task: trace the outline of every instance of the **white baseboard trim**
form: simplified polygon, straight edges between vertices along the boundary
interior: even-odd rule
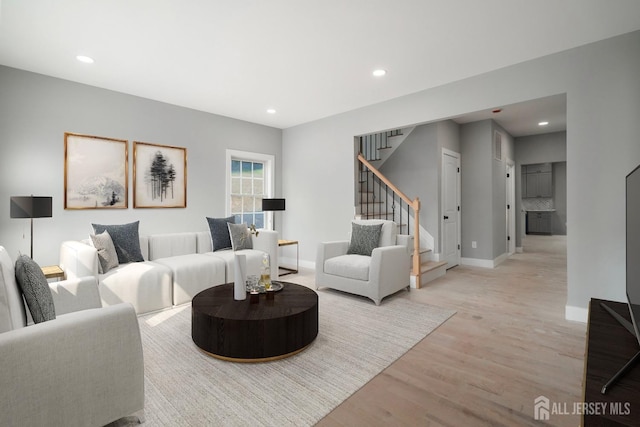
[[[308,261],[300,260],[299,263],[300,267],[308,269],[316,270],[316,263],[312,261]]]
[[[296,260],[295,258],[287,257],[279,257],[278,259],[278,263],[280,267],[295,268],[296,264]]]
[[[493,263],[494,267],[496,267],[507,259],[508,259],[509,255],[509,254],[505,252],[496,258],[494,259]]]
[[[461,257],[460,262],[463,266],[464,265],[487,268],[492,268],[494,267],[493,262],[492,260],[478,259]]]
[[[523,247],[516,247],[516,253],[523,253]]]
[[[294,268],[296,265],[296,258],[288,257],[279,257],[278,262],[279,266],[282,266],[290,268]],[[299,262],[299,268],[311,269],[315,270],[315,262],[307,261],[300,259]]]
[[[494,268],[507,259],[509,255],[507,253],[503,253],[503,254],[499,256],[493,260],[480,259],[468,258],[461,258],[461,264],[466,265],[487,268]]]
[[[583,323],[587,323],[588,319],[588,309],[586,308],[567,305],[565,307],[565,318],[566,320],[582,322]]]

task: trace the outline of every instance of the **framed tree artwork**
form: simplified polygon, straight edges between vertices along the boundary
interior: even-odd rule
[[[115,209],[128,207],[128,141],[117,139],[71,133],[65,133],[64,140],[64,209]]]
[[[186,148],[139,142],[134,142],[133,188],[134,200],[134,208],[186,208],[187,184],[187,157]]]

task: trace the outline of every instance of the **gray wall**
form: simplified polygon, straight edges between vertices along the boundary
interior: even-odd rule
[[[421,200],[420,223],[433,237],[436,247],[433,251],[437,252],[438,241],[439,195],[439,178],[438,167],[440,160],[438,144],[438,125],[436,123],[425,125],[417,126],[393,153],[380,169],[387,178],[411,199],[417,197]]]
[[[492,150],[490,153],[492,160],[492,178],[491,185],[493,189],[492,208],[491,212],[486,213],[492,216],[492,234],[493,238],[492,255],[490,259],[494,260],[508,252],[507,241],[506,214],[507,199],[506,188],[506,169],[507,161],[514,161],[514,140],[504,129],[491,119],[491,133],[485,137],[490,139]],[[494,132],[498,131],[502,134],[501,160],[497,160],[494,156]]]
[[[523,164],[531,164],[551,162],[567,161],[567,131],[558,132],[520,137],[516,137],[514,141],[516,162],[518,168]],[[518,173],[522,172],[518,169]]]
[[[485,120],[461,125],[461,166],[462,258],[493,261],[507,251],[506,238],[506,168],[507,160],[513,160],[513,139],[505,130],[492,120]],[[495,158],[494,147],[494,134],[497,130],[503,135],[500,161]],[[477,248],[471,247],[475,240]]]
[[[460,125],[451,120],[447,120],[438,122],[438,139],[439,145],[443,148],[459,153],[461,152],[460,143]]]
[[[567,162],[567,132],[563,131],[515,138],[516,182],[516,212],[520,213],[522,209],[522,165],[544,163]],[[553,218],[554,234],[566,234],[567,209],[566,170],[566,164],[564,169],[559,169],[559,173],[564,172],[564,176],[559,177],[560,181],[556,181],[554,168],[554,185],[564,185],[564,189],[553,195],[558,201],[557,211]],[[517,214],[517,233],[516,246],[522,247],[522,237],[525,233],[525,225],[522,216]],[[564,196],[563,200],[558,199]]]
[[[140,234],[168,232],[207,230],[205,216],[225,216],[225,150],[229,148],[276,155],[276,195],[281,194],[282,146],[282,130],[201,112],[49,77],[0,66],[0,180],[0,242],[15,259],[18,251],[29,254],[29,220],[9,218],[9,196],[36,195],[53,196],[53,218],[34,219],[34,259],[41,264],[53,264],[58,262],[60,244],[63,240],[88,238],[91,222],[116,224],[140,220]],[[64,132],[70,132],[129,140],[129,208],[114,210],[63,210],[64,162]],[[188,166],[187,209],[133,209],[132,175],[133,140],[187,148]]]
[[[640,48],[640,31],[628,34],[523,63],[288,129],[283,131],[283,155],[286,166],[283,170],[283,191],[288,204],[283,223],[284,237],[300,240],[300,256],[303,263],[313,264],[318,242],[347,237],[353,213],[353,136],[436,121],[472,112],[563,93],[567,93],[567,163],[568,289],[567,314],[570,318],[577,312],[584,316],[590,297],[624,300],[624,176],[640,162],[640,119]],[[598,262],[594,262],[594,247],[598,248]],[[593,199],[599,202],[594,208]]]
[[[567,217],[567,181],[566,177],[567,171],[567,162],[556,162],[552,164],[554,193],[554,206],[556,210],[553,215],[552,220],[552,233],[558,235],[567,235],[567,229],[566,225]]]
[[[461,215],[462,257],[467,258],[492,260],[494,251],[493,236],[493,164],[491,131],[492,125],[490,119],[478,122],[461,125]],[[475,240],[477,248],[471,247]]]
[[[412,132],[393,153],[380,169],[387,178],[410,198],[419,197],[421,204],[420,225],[431,234],[434,240],[433,253],[440,253],[442,243],[441,228],[441,202],[442,182],[441,178],[442,166],[442,147],[460,154],[460,126],[452,120],[447,120],[417,126]]]

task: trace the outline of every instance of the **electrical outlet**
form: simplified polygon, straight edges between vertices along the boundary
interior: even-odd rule
[[[477,247],[477,243],[476,241],[472,241],[471,244],[472,248],[476,249]]]

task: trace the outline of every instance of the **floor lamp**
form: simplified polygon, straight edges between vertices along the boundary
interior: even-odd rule
[[[10,218],[30,218],[30,241],[31,251],[30,255],[33,260],[33,218],[52,217],[52,197],[17,196],[10,199]]]
[[[272,198],[270,199],[262,199],[262,211],[285,211],[285,199],[281,198]],[[273,228],[275,232],[275,218],[273,221]]]

